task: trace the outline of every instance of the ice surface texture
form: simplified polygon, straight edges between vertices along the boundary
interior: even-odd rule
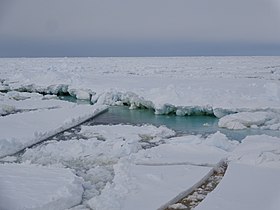
[[[26,164],[0,164],[0,182],[1,186],[0,193],[0,210],[23,210],[21,209],[29,210],[41,209],[42,210],[48,210],[52,209],[61,210],[69,208],[80,203],[82,199],[83,189],[82,184],[82,180],[73,174],[69,169],[65,169],[49,167],[44,167]]]
[[[202,57],[200,58],[84,58],[0,59],[0,157],[14,153],[60,131],[75,125],[92,116],[102,105],[128,105],[131,109],[139,107],[153,109],[156,114],[168,114],[173,113],[177,115],[209,114],[220,118],[219,125],[226,128],[235,129],[258,128],[279,131],[280,95],[280,82],[279,57]],[[26,206],[28,200],[23,196],[34,194],[40,198],[44,194],[39,192],[39,181],[44,187],[53,177],[53,169],[61,178],[61,182],[52,188],[54,199],[48,190],[44,199],[37,199],[38,203],[30,202],[35,209],[45,208],[58,209],[80,204],[76,209],[88,207],[95,209],[151,209],[159,208],[183,190],[190,189],[210,171],[222,159],[227,157],[230,161],[228,171],[216,191],[210,194],[198,209],[214,209],[219,205],[223,209],[279,209],[279,187],[272,187],[278,182],[279,172],[279,138],[273,138],[265,135],[248,137],[240,144],[236,142],[229,142],[225,136],[220,133],[204,138],[197,136],[173,137],[174,133],[166,128],[113,126],[90,127],[82,127],[81,133],[86,139],[73,139],[61,142],[54,141],[27,150],[21,158],[24,163],[16,166],[8,164],[0,165],[4,176],[0,181],[7,184],[5,190],[1,195],[22,197]],[[56,95],[70,95],[79,99],[91,101],[96,106],[71,106],[62,102],[55,102]],[[23,168],[35,178],[32,190],[28,192],[26,185],[31,185],[29,178],[21,172]],[[14,205],[15,210],[20,204],[16,198],[14,203],[0,202],[4,209]],[[13,180],[12,174],[18,174],[23,187]],[[143,150],[150,140],[155,147]],[[145,195],[146,201],[135,199]],[[51,168],[41,167],[33,164],[52,166]],[[46,181],[41,183],[41,177],[45,177]],[[48,94],[43,97],[35,93]],[[16,193],[15,189],[25,189]],[[74,170],[80,179],[73,175]],[[65,170],[69,166],[73,171]],[[82,193],[79,179],[83,186]],[[164,186],[172,191],[164,190]],[[31,93],[19,93],[21,91]]]

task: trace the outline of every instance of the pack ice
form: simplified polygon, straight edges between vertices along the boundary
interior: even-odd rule
[[[2,157],[0,167],[0,209],[94,209],[98,210],[115,209],[164,209],[194,189],[205,180],[222,161],[228,161],[228,168],[224,177],[216,189],[208,195],[195,209],[213,209],[275,210],[280,208],[278,179],[280,172],[279,127],[280,119],[280,80],[279,57],[175,57],[171,58],[30,58],[0,59],[0,157]],[[219,126],[228,129],[266,129],[275,131],[276,137],[264,135],[248,136],[240,143],[230,140],[224,135],[218,132],[209,136],[176,136],[175,132],[165,127],[120,125],[81,126],[75,135],[64,133],[65,140],[51,139],[41,144],[45,139],[79,124],[103,111],[109,105],[125,105],[131,108],[148,108],[154,110],[155,114],[198,115],[213,115],[219,118]],[[56,99],[62,95],[71,96],[79,100],[85,100],[95,105],[78,105]]]

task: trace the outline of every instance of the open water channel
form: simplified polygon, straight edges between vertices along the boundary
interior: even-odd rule
[[[269,130],[257,129],[231,130],[218,127],[218,123],[219,119],[214,116],[201,115],[187,116],[165,115],[155,115],[153,110],[143,109],[134,109],[132,110],[127,107],[123,106],[112,106],[105,112],[101,114],[89,121],[89,125],[102,124],[125,124],[136,125],[151,124],[157,126],[165,125],[167,127],[176,131],[178,135],[184,135],[189,134],[206,136],[212,133],[219,131],[225,134],[229,139],[241,141],[244,138],[249,135],[258,135],[265,134],[280,137],[280,131],[275,131]]]

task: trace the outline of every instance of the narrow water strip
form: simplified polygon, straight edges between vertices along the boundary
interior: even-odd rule
[[[227,164],[228,163],[224,162],[223,163],[218,166],[220,167],[215,168],[210,176],[191,192],[181,199],[173,204],[169,205],[165,210],[174,210],[178,209],[183,210],[189,210],[193,209],[206,198],[207,195],[215,189],[220,182],[224,176],[227,169]]]

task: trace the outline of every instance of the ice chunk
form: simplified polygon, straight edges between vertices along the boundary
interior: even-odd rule
[[[232,153],[230,157],[231,160],[239,163],[246,164],[261,166],[268,167],[279,167],[280,169],[280,138],[268,136],[266,135],[257,135],[253,136],[249,136],[245,138],[242,142]]]
[[[7,115],[15,112],[16,110],[15,106],[4,104],[0,104],[0,116],[5,115]]]
[[[220,128],[221,127],[231,129],[243,129],[248,128],[252,126],[263,126],[267,123],[269,124],[278,122],[279,118],[280,120],[280,115],[276,113],[261,111],[257,112],[242,112],[225,116],[220,119],[218,124]],[[277,119],[273,121],[272,120],[272,119]]]
[[[76,89],[70,89],[69,91],[70,95],[75,97],[80,100],[89,100],[91,99],[91,95],[94,93],[90,90]]]
[[[1,135],[0,140],[0,157],[4,157],[6,155],[12,154],[34,144],[43,140],[57,133],[72,127],[72,126],[77,125],[103,111],[107,107],[101,106],[78,105],[74,105],[71,107],[67,107],[56,109],[35,111],[33,112],[21,113],[14,115],[5,116],[0,118],[0,131]]]
[[[205,165],[215,165],[228,156],[227,152],[216,147],[216,145],[212,146],[206,144],[204,139],[196,136],[182,136],[180,137],[174,137],[166,141],[166,143],[146,150],[142,150],[138,152],[135,156],[135,163],[139,164],[150,165],[174,165],[178,164]]]
[[[280,205],[280,184],[279,179],[280,173],[280,169],[270,168],[272,169],[258,167],[250,165],[246,165],[234,163],[230,163],[224,177],[217,187],[214,191],[207,195],[206,199],[201,202],[194,210],[219,210],[223,209],[230,210],[265,210],[278,210]]]
[[[4,210],[41,209],[66,209],[78,204],[81,202],[83,192],[82,181],[68,169],[45,167],[23,164],[0,164],[0,187],[1,185],[0,194],[0,209]]]
[[[229,140],[225,135],[218,131],[218,132],[207,137],[204,143],[211,146],[214,146],[223,150],[228,151],[232,151],[239,143],[236,141]]]
[[[89,206],[98,210],[109,210],[113,209],[118,210],[127,210],[158,209],[182,192],[190,188],[195,184],[211,170],[212,168],[192,166],[180,166],[176,165],[168,166],[151,166],[135,165],[125,161],[122,161],[114,166],[115,176],[112,183],[108,183],[102,192],[100,196],[95,197],[88,202]]]

